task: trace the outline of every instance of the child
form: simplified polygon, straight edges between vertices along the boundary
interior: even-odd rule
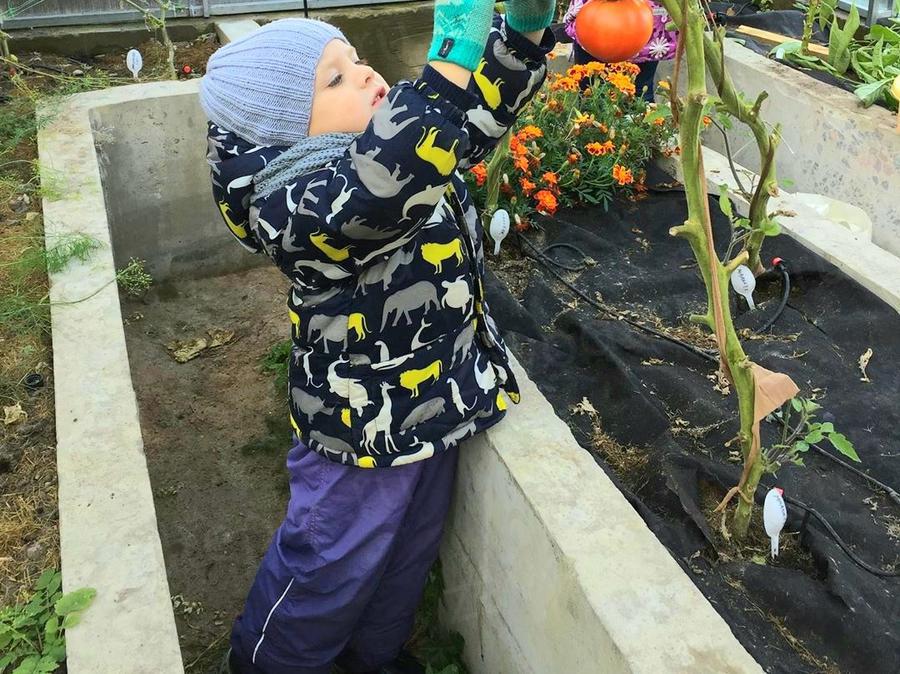
[[[266,253],[291,280],[288,307],[293,344],[290,366],[290,416],[297,440],[287,457],[291,494],[286,515],[262,561],[242,614],[234,622],[228,667],[233,673],[326,674],[334,661],[348,672],[404,672],[397,657],[412,628],[415,610],[437,552],[454,479],[459,443],[501,420],[506,406],[501,390],[515,402],[518,395],[509,360],[483,294],[484,265],[481,227],[460,170],[481,162],[544,82],[554,0],[511,0],[505,17],[493,16],[493,1],[437,0],[429,62],[419,79],[389,87],[333,26],[315,20],[278,20],[223,48],[211,58],[201,86],[201,101],[209,119],[209,152],[215,200],[230,231],[247,250]]]
[[[652,0],[647,0],[653,13],[653,31],[647,45],[631,60],[641,68],[635,80],[635,88],[638,93],[642,93],[644,99],[650,102],[654,102],[654,79],[659,60],[671,60],[675,56],[678,36],[677,31],[669,30],[665,27],[671,20],[664,8]],[[586,64],[597,59],[584,50],[578,42],[575,30],[575,20],[579,11],[590,0],[571,0],[564,19],[566,33],[573,39],[574,60],[576,64]]]

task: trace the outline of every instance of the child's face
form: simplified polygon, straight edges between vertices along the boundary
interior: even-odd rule
[[[309,136],[337,132],[360,133],[368,126],[377,106],[381,104],[388,90],[385,80],[364,61],[360,61],[354,48],[341,40],[333,39],[326,45],[316,69],[315,87],[310,118]]]

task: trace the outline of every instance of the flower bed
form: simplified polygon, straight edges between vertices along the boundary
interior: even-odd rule
[[[486,188],[487,218],[496,207],[507,209],[518,230],[527,229],[535,213],[552,215],[558,208],[582,204],[608,205],[615,196],[632,198],[644,191],[645,165],[655,152],[674,153],[674,129],[665,113],[635,95],[634,79],[639,69],[631,63],[606,64],[573,65],[563,74],[552,74],[544,89],[517,122],[506,146],[498,149],[489,171],[486,163],[479,164],[470,170],[470,182],[475,189]]]

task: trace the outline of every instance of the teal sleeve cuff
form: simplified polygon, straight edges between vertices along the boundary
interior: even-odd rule
[[[433,38],[427,57],[429,61],[442,61],[456,64],[471,71],[475,71],[482,56],[485,45],[476,41],[469,40],[464,37],[442,37],[436,34]]]

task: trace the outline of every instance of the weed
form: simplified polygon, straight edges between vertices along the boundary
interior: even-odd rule
[[[284,340],[276,343],[272,346],[262,360],[262,372],[275,375],[275,385],[280,396],[287,389],[288,383],[288,379],[289,359],[291,354],[292,346],[291,340]]]
[[[36,583],[34,594],[27,603],[0,609],[0,672],[12,667],[17,672],[27,672],[35,674],[48,674],[57,670],[57,664],[66,658],[64,631],[78,624],[84,610],[90,606],[96,594],[95,589],[85,588],[63,595],[61,589],[61,573],[52,569],[44,572]]]
[[[409,644],[410,649],[426,666],[426,674],[467,674],[467,670],[462,660],[462,654],[464,646],[464,639],[459,633],[442,629],[439,624],[438,613],[444,590],[441,562],[437,560],[429,572],[422,598],[417,611],[414,631]]]
[[[117,272],[116,277],[119,287],[132,296],[139,296],[145,293],[153,284],[153,279],[151,275],[147,273],[144,266],[145,262],[142,260],[131,258],[126,266]]]

